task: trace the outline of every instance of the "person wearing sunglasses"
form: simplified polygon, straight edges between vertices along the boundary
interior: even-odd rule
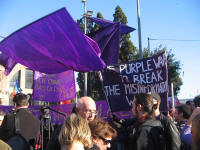
[[[111,145],[112,139],[116,137],[117,135],[117,134],[116,130],[109,125],[109,123],[100,118],[95,118],[94,120],[89,123],[90,128],[91,130],[93,143],[98,147],[99,147],[100,150],[108,150],[106,149],[111,147]]]

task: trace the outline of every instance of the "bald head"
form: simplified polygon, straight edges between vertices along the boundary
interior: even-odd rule
[[[76,112],[84,118],[89,122],[93,120],[94,120],[96,113],[96,106],[95,102],[91,97],[85,96],[83,97],[82,97],[77,101],[76,108]]]

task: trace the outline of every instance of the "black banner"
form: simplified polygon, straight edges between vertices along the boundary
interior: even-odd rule
[[[163,52],[159,54],[152,57],[147,58],[133,62],[113,66],[109,66],[102,72],[103,78],[104,90],[110,106],[112,112],[130,110],[132,106],[132,101],[135,95],[139,93],[158,93],[161,98],[161,103],[160,110],[167,111],[168,86],[168,79],[167,58],[166,54],[167,53]]]

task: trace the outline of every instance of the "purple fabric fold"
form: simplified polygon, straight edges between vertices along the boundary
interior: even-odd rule
[[[97,24],[103,27],[106,27],[110,25],[115,24],[115,22],[112,22],[112,21],[100,18],[96,18],[90,17],[89,19],[91,20]],[[128,34],[128,33],[133,31],[136,29],[123,24],[120,24],[120,34]]]
[[[5,69],[4,74],[7,75],[9,74],[17,63],[17,62],[5,55],[6,54],[1,53],[0,56],[0,65],[2,65]]]
[[[116,64],[118,64],[119,53],[120,47],[120,25],[119,23],[115,23],[100,29],[101,30],[99,30],[88,35],[89,36],[95,41],[98,43],[99,47],[101,50],[101,57],[107,65]]]
[[[80,72],[85,72],[101,70],[105,67],[105,64],[101,58],[100,59],[97,52],[98,50],[98,45],[91,39],[86,38],[65,8],[59,10],[28,25],[12,34],[0,42],[0,51],[1,51],[10,58],[19,63],[33,70],[49,74],[60,73],[69,70],[74,70]]]

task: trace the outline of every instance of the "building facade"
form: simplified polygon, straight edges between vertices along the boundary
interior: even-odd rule
[[[0,104],[3,105],[12,105],[12,97],[14,89],[14,87],[17,81],[19,87],[22,92],[26,94],[32,94],[33,82],[33,71],[29,69],[22,65],[19,64],[17,64],[7,77],[6,75],[5,77],[4,73],[4,69],[5,70],[3,66],[0,66]]]

